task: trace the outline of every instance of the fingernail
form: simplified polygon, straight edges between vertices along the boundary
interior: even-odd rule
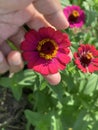
[[[69,21],[68,23],[67,19],[64,14],[62,10],[60,11],[59,11],[55,14],[53,15],[55,16],[48,16],[47,18],[50,23],[58,29],[65,29],[69,27]]]
[[[61,79],[60,73],[59,72],[57,73],[45,76],[43,77],[50,83],[48,84],[55,85],[56,85],[60,83]]]
[[[8,61],[10,65],[20,65],[22,61],[21,54],[20,53],[16,51],[14,51],[10,52],[10,54],[8,56]]]
[[[56,17],[58,17],[55,19],[58,19],[57,25],[59,28],[60,29],[65,29],[69,27],[69,21],[68,23],[67,19],[64,14],[63,11],[59,11]]]

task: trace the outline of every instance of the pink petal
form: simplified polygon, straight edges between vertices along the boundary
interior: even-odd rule
[[[37,66],[45,63],[43,62],[42,58],[39,57],[35,62],[33,61],[29,61],[30,64],[33,68],[33,66]],[[28,66],[30,67],[29,64]]]
[[[68,55],[69,55],[70,51],[70,49],[68,48],[59,48],[58,50],[58,54],[61,53]]]
[[[42,38],[52,38],[55,32],[56,31],[52,28],[50,27],[44,28],[45,27],[39,29],[39,33]]]
[[[93,56],[98,57],[98,50],[94,49],[96,50],[93,50]]]
[[[56,31],[55,32],[53,36],[52,36],[54,40],[57,44],[59,44],[63,41],[64,37],[63,33],[62,33],[58,30]]]
[[[86,44],[85,47],[86,51],[85,49],[86,52],[91,51],[91,50],[93,46],[92,46],[88,44]]]
[[[86,52],[86,46],[83,44],[81,44],[80,47],[82,48],[83,52]]]
[[[70,61],[71,60],[70,57],[63,53],[59,53],[57,56],[57,57],[62,64],[68,64]]]
[[[32,40],[38,42],[40,39],[38,32],[32,29],[33,30],[31,30],[25,34],[25,38],[28,42],[32,42]]]
[[[86,71],[87,73],[87,69],[81,65],[81,64],[80,60],[77,59],[74,61],[76,65],[79,69],[85,73]]]
[[[83,52],[83,50],[80,46],[78,49],[78,53],[80,56]]]
[[[90,64],[88,67],[88,71],[91,73],[95,71],[95,68],[93,64]]]
[[[78,56],[79,58],[78,53],[75,52],[74,54],[74,58],[78,58]]]
[[[28,67],[33,69],[33,70],[42,74],[45,75],[49,74],[48,65],[48,63],[45,59],[39,58],[35,63],[29,62]]]
[[[35,30],[31,30],[25,34],[25,39],[21,44],[21,49],[25,51],[27,51],[36,50],[36,48],[38,44],[38,43],[40,40],[40,38],[38,32],[34,31]]]
[[[38,52],[23,52],[22,55],[24,59],[24,60],[29,61],[36,62],[37,59],[38,61],[39,57]]]
[[[54,60],[56,65],[57,65],[58,69],[60,70],[64,70],[66,67],[66,65],[61,63],[60,61],[59,63],[59,60],[55,58]]]
[[[33,62],[28,62],[28,67],[29,69],[33,69],[35,71],[40,73],[42,66],[42,64],[37,64]]]
[[[71,44],[71,43],[67,34],[64,33],[63,35],[63,39],[61,43],[63,46],[63,43],[65,47],[69,47]]]
[[[31,42],[29,42],[25,40],[25,41],[22,42],[20,47],[21,49],[22,50],[27,51],[31,51],[36,49],[37,45],[35,42],[33,45],[33,41]]]
[[[53,74],[58,72],[58,68],[55,62],[50,62],[48,66],[50,74]]]
[[[93,65],[98,66],[98,58],[94,58],[93,60],[92,58],[92,64],[95,64]]]
[[[42,75],[46,75],[50,74],[47,64],[46,66],[44,65],[42,65],[40,72]]]

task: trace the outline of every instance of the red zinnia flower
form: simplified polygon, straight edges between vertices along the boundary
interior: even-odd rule
[[[61,32],[52,28],[48,27],[47,28],[43,27],[44,28],[40,28],[38,32],[34,30],[30,30],[30,31],[26,33],[25,38],[25,39],[21,44],[21,48],[23,51],[23,57],[25,61],[27,61],[29,70],[30,69],[32,69],[44,75],[51,74],[53,74],[61,70],[65,69],[66,65],[70,62],[71,58],[69,56],[70,49],[69,51],[70,42],[67,34]]]
[[[79,28],[83,26],[85,22],[85,13],[80,7],[76,5],[71,5],[73,6],[66,6],[64,9],[64,13],[68,21],[71,28],[75,27]]]
[[[78,52],[75,52],[74,55],[75,59],[75,63],[80,70],[84,72],[91,72],[91,73],[98,70],[98,50],[96,50],[95,46],[87,44],[81,44],[79,48],[78,47]]]

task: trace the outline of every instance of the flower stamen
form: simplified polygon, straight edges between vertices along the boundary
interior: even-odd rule
[[[72,15],[77,18],[78,17],[80,16],[79,12],[75,10],[73,10]]]
[[[40,57],[44,58],[48,60],[54,58],[55,57],[57,53],[58,47],[57,43],[53,40],[48,38],[41,40],[38,45],[37,48],[37,49],[39,52]]]
[[[86,55],[86,58],[90,60],[90,59],[94,58],[93,57],[92,53],[88,52]]]

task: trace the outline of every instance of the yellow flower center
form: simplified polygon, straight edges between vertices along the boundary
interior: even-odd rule
[[[74,10],[73,9],[72,15],[77,18],[78,16],[79,18],[79,14],[80,15],[78,11]]]
[[[53,40],[48,38],[41,40],[38,45],[37,48],[37,49],[39,52],[40,57],[44,58],[48,60],[54,58],[55,57],[57,53],[58,47],[57,43]]]
[[[92,53],[88,52],[86,55],[87,60],[88,59],[92,59],[93,57]]]

